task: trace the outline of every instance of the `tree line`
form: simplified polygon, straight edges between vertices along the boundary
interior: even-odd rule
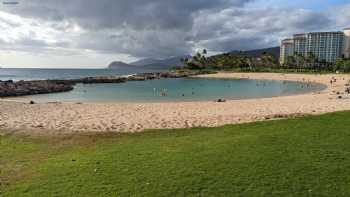
[[[327,62],[326,60],[319,60],[314,53],[310,52],[305,56],[301,54],[296,53],[294,56],[289,56],[287,59],[286,63],[281,66],[283,66],[287,68],[296,69],[306,69],[318,71],[332,71],[337,72],[335,71],[344,72],[350,72],[350,59],[342,58],[338,58],[335,63],[331,62]]]
[[[264,52],[259,56],[250,56],[246,55],[242,52],[237,54],[227,53],[207,57],[207,51],[205,48],[203,51],[199,52],[191,58],[187,58],[181,59],[187,69],[192,69],[196,70],[200,69],[223,70],[232,70],[253,71],[276,70],[289,70],[298,72],[299,71],[312,71],[319,72],[326,71],[331,72],[335,71],[344,72],[350,72],[350,59],[340,58],[334,63],[328,62],[324,60],[318,60],[315,54],[309,53],[305,56],[301,54],[296,54],[293,56],[289,56],[284,64],[280,64],[279,58],[270,53]]]

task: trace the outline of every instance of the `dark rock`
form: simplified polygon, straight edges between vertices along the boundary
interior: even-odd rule
[[[129,81],[144,81],[147,79],[145,77],[141,76],[131,76],[126,79]]]
[[[227,101],[224,99],[218,99],[216,102],[220,103],[225,102]]]
[[[30,101],[29,104],[35,104],[35,102],[34,101]]]
[[[63,92],[73,90],[74,83],[68,82],[61,82],[46,80],[43,80],[39,81],[28,81],[10,82],[8,81],[4,82],[0,82],[0,97],[19,96],[50,93],[59,92]]]
[[[88,78],[84,78],[76,80],[73,82],[87,84],[106,83],[125,83],[127,80],[127,78],[123,77],[86,77]]]

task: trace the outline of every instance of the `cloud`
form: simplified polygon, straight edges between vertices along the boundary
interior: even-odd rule
[[[95,50],[102,53],[126,53],[138,57],[155,57],[159,58],[187,54],[192,52],[192,43],[189,39],[193,30],[194,17],[196,13],[205,10],[219,10],[225,7],[241,7],[252,0],[198,0],[194,1],[182,0],[154,0],[150,1],[142,0],[102,0],[98,1],[92,0],[79,0],[71,1],[65,0],[57,1],[49,0],[45,1],[35,0],[29,1],[22,1],[18,7],[6,9],[7,12],[41,23],[49,23],[50,27],[55,30],[67,33],[66,35],[63,34],[58,37],[65,36],[71,42],[70,46],[74,46],[78,48]],[[74,32],[74,29],[80,29],[80,32]]]
[[[219,12],[205,11],[199,13],[195,20],[193,31],[192,39],[197,43],[197,47],[202,47],[211,49],[215,51],[244,50],[260,48],[278,45],[281,38],[290,36],[295,33],[309,31],[318,31],[332,27],[333,22],[330,16],[324,13],[301,9],[296,9],[292,10],[286,9],[267,9],[227,8]]]
[[[347,4],[349,5],[338,7],[335,11],[334,9],[334,13],[336,13],[336,23],[338,27],[342,28],[346,28],[350,27],[350,4]]]
[[[0,40],[4,43],[0,49],[13,50],[19,50],[36,53],[41,52],[46,54],[48,50],[53,56],[56,50],[58,54],[72,55],[89,54],[98,54],[111,57],[118,56],[137,58],[149,57],[162,58],[192,53],[198,49],[205,48],[213,52],[224,52],[232,50],[244,50],[275,46],[279,45],[280,39],[290,36],[295,33],[308,31],[337,30],[345,25],[350,25],[350,5],[340,7],[337,12],[326,10],[316,10],[297,8],[262,6],[253,6],[256,0],[98,0],[44,0],[32,0],[28,1],[22,0],[18,6],[0,7]]]
[[[126,26],[136,29],[147,29],[151,28],[168,29],[190,29],[192,21],[192,14],[200,10],[213,9],[219,9],[228,6],[240,7],[252,0],[198,0],[194,1],[184,0],[110,0],[72,0],[48,0],[44,1],[38,0],[32,0],[30,1],[21,1],[19,6],[7,9],[7,11],[23,16],[36,18],[44,20],[60,21],[65,20],[73,20],[77,22],[82,26],[89,29],[122,28]]]
[[[189,33],[179,30],[146,30],[140,31],[130,28],[124,28],[123,30],[113,31],[108,31],[88,32],[75,39],[78,48],[87,48],[106,53],[122,53],[131,54],[137,57],[154,57],[158,58],[181,55],[190,53],[192,47],[190,42],[185,40]]]

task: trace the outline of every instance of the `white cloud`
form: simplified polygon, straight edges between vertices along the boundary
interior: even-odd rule
[[[334,10],[334,12],[336,15],[336,23],[338,27],[342,28],[346,28],[350,27],[350,3],[349,5],[340,7],[337,8],[339,9]]]
[[[0,45],[1,55],[0,64],[20,66],[104,66],[114,60],[131,61],[137,58],[149,57],[158,58],[181,55],[192,53],[198,49],[205,48],[214,53],[274,46],[278,45],[280,39],[298,32],[320,30],[338,30],[344,26],[350,25],[350,5],[339,8],[337,12],[327,10],[317,11],[304,8],[297,8],[277,7],[270,3],[260,7],[262,1],[246,0],[198,0],[194,1],[184,0],[152,0],[148,1],[140,0],[76,0],[72,1],[64,0],[58,1],[50,0],[44,1],[33,0],[29,1],[21,1],[19,7],[11,7],[0,10]],[[44,57],[49,57],[52,61],[47,61]]]

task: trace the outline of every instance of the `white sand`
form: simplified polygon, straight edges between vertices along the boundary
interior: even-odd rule
[[[0,130],[12,132],[19,132],[41,134],[59,134],[83,132],[137,132],[145,129],[164,128],[184,128],[202,126],[216,126],[235,123],[249,122],[263,120],[276,117],[297,114],[317,114],[345,110],[350,110],[350,96],[344,93],[345,85],[350,79],[350,75],[316,75],[294,74],[254,73],[219,73],[221,74],[209,75],[203,77],[236,78],[269,79],[282,80],[308,81],[327,84],[328,88],[321,92],[299,95],[285,96],[269,98],[240,100],[233,100],[222,103],[217,103],[213,101],[197,102],[148,103],[85,103],[81,104],[69,103],[56,103],[38,104],[32,105],[24,103],[4,101],[0,101]],[[329,83],[332,77],[336,78],[337,82],[332,85]],[[335,92],[341,92],[343,99],[338,99]]]

